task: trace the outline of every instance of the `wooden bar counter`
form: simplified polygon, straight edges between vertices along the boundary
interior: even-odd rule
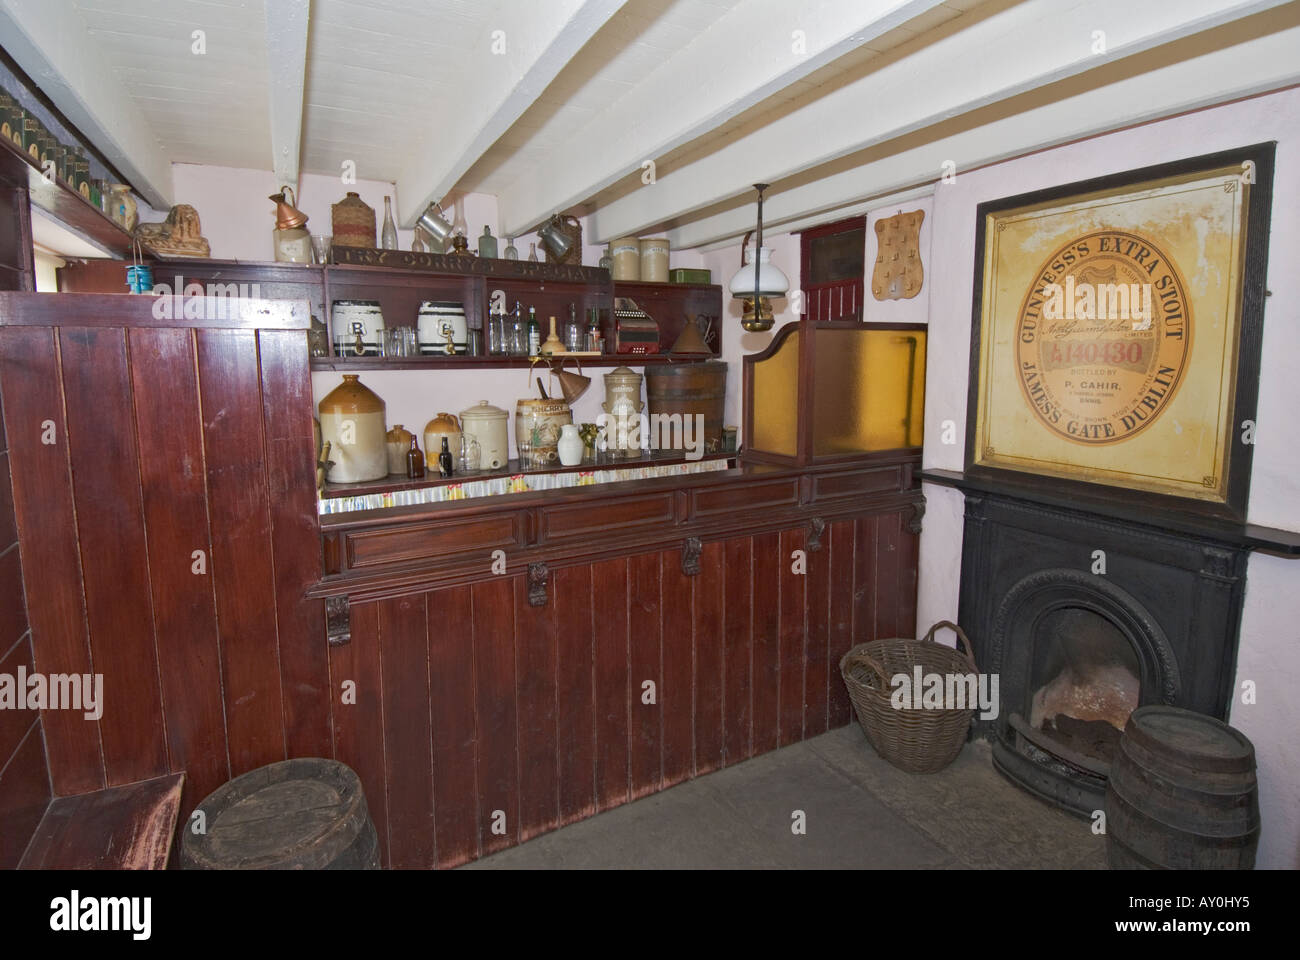
[[[387,866],[412,869],[460,864],[673,784],[850,722],[837,660],[854,642],[915,633],[919,448],[816,467],[754,464],[685,476],[318,516],[314,483],[306,303],[246,300],[234,319],[158,321],[147,296],[0,294],[0,383],[36,671],[104,674],[103,716],[49,710],[44,717],[51,782],[58,797],[183,771],[182,828],[197,803],[224,781],[263,764],[292,757],[331,756],[359,772]]]

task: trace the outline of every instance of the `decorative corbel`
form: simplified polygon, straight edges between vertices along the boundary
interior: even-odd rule
[[[820,517],[813,517],[809,522],[809,528],[807,538],[807,549],[811,552],[815,552],[821,550],[821,538],[826,526],[825,520]]]
[[[537,607],[546,606],[548,602],[548,586],[549,568],[545,562],[531,562],[528,568],[528,595],[529,605]]]
[[[912,503],[913,515],[909,520],[907,525],[910,532],[916,535],[920,535],[922,531],[922,519],[926,510],[926,504],[923,499]]]
[[[326,633],[328,645],[339,646],[350,644],[350,602],[347,595],[326,597]]]
[[[689,576],[695,576],[701,573],[700,559],[702,550],[702,541],[697,537],[689,537],[684,542],[681,561],[681,568],[684,575]]]

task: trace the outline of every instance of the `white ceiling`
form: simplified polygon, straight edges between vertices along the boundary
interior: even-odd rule
[[[1268,0],[782,0],[0,0],[0,44],[155,208],[171,201],[170,163],[186,162],[337,175],[345,161],[354,161],[358,178],[394,181],[408,225],[428,200],[468,191],[496,195],[504,232],[518,235],[557,211],[589,213],[588,239],[665,229],[678,247],[711,245],[741,235],[752,223],[752,181],[771,182],[767,212],[773,224],[805,224],[938,179],[940,157],[968,167],[1144,119],[1300,82],[1300,1]],[[655,162],[655,182],[642,178],[647,160]],[[193,51],[195,30],[203,31],[204,53]]]

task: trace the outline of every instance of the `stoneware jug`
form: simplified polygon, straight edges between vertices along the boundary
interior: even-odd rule
[[[569,423],[561,426],[560,433],[557,443],[557,450],[560,462],[564,466],[577,466],[583,458],[584,444],[576,425]]]

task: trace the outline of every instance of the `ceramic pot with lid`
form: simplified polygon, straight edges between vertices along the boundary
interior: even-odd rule
[[[548,397],[539,377],[536,383],[541,397],[520,399],[517,403],[515,423],[516,437],[516,451],[519,437],[530,437],[534,417],[536,421],[536,439],[533,445],[532,456],[535,463],[554,464],[558,462],[557,443],[562,425],[573,423],[572,413],[568,403],[562,399]]]
[[[328,473],[328,481],[336,483],[353,483],[385,478],[389,473],[386,443],[385,403],[381,398],[359,382],[358,374],[344,374],[342,383],[322,399],[319,406],[322,442],[330,444],[330,459],[334,462]]]
[[[606,436],[609,452],[615,456],[639,456],[641,451],[640,414],[644,407],[641,397],[643,376],[623,365],[604,375],[606,398],[601,407],[606,415]]]
[[[449,449],[454,457],[459,450],[462,427],[456,417],[448,413],[440,412],[425,425],[424,432],[424,447],[427,467],[436,473],[438,469],[437,459],[442,449],[442,439],[447,439]]]
[[[480,452],[480,469],[497,470],[505,467],[509,458],[508,427],[508,412],[490,404],[484,400],[460,413],[461,428],[465,435],[472,436],[478,441]]]

